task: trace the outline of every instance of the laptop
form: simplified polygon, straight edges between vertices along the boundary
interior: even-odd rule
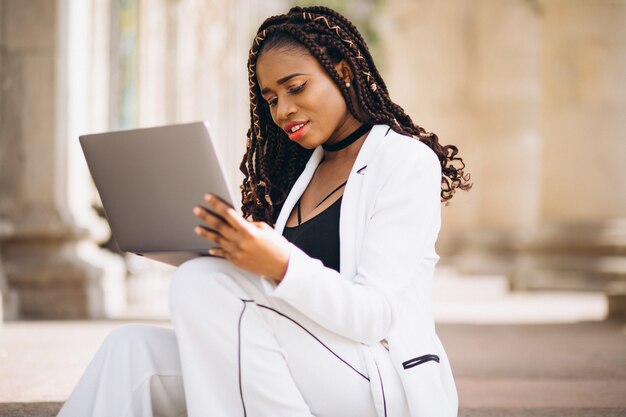
[[[194,234],[194,226],[204,223],[191,212],[196,205],[206,206],[203,199],[205,193],[212,192],[234,208],[236,200],[228,183],[223,164],[212,139],[208,122],[192,123],[82,135],[79,139],[89,169],[99,194],[113,237],[120,249],[164,263],[177,266],[187,260],[200,256],[209,256],[206,250],[217,245]]]

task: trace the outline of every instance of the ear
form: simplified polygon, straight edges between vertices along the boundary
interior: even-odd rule
[[[335,65],[335,68],[337,72],[344,82],[352,82],[353,78],[353,74],[352,70],[349,65],[345,59],[343,59]]]

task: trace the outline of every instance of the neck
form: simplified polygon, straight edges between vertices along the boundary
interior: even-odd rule
[[[361,147],[363,144],[368,133],[365,134],[349,146],[345,148],[338,151],[324,151],[324,155],[323,158],[324,162],[340,162],[355,159],[359,152]]]
[[[361,147],[369,131],[367,131],[354,141],[347,146],[341,149],[333,151],[324,149],[324,156],[323,158],[324,162],[340,162],[355,159],[358,154]],[[336,132],[325,144],[336,144],[347,138],[351,134],[361,127],[362,124],[356,120],[351,120],[350,122],[345,124],[339,129]]]

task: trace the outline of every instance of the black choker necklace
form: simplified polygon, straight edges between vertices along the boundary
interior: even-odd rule
[[[324,150],[329,151],[337,151],[344,148],[348,146],[354,142],[362,136],[372,128],[372,125],[364,124],[357,129],[353,132],[347,137],[333,144],[329,144],[323,143],[322,146]]]

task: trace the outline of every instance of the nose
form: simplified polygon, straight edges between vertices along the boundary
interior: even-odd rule
[[[289,119],[291,115],[297,112],[297,107],[293,101],[286,97],[281,97],[278,101],[275,108],[277,121],[285,121]]]

